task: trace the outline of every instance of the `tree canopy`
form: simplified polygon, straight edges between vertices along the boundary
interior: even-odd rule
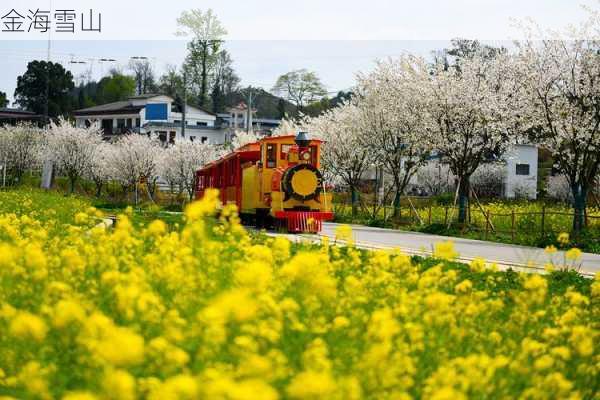
[[[68,114],[72,109],[72,102],[70,93],[74,86],[73,77],[71,73],[64,68],[61,64],[57,63],[42,61],[32,61],[28,63],[26,72],[17,78],[17,86],[14,93],[17,104],[26,109],[39,114],[45,114],[47,104],[47,109],[49,117],[56,117]],[[46,93],[48,93],[48,98],[46,103]]]
[[[0,91],[0,108],[3,108],[8,106],[9,102],[7,98],[7,94],[4,92]]]
[[[303,110],[305,105],[321,98],[327,94],[326,90],[320,79],[316,73],[305,69],[298,69],[282,75],[278,78],[272,90],[274,94],[281,96],[295,104],[299,110]]]
[[[96,96],[96,100],[97,104],[100,104],[124,100],[135,94],[136,88],[136,82],[134,78],[123,74],[117,71],[112,71],[110,76],[105,77],[100,80],[98,84],[98,88]]]
[[[192,36],[192,40],[188,44],[188,53],[184,67],[184,71],[192,84],[198,87],[198,102],[199,106],[204,107],[208,103],[209,79],[210,73],[214,68],[223,38],[227,32],[217,17],[211,9],[204,11],[197,9],[193,9],[188,11],[183,11],[177,20],[178,28],[176,35],[181,36]]]

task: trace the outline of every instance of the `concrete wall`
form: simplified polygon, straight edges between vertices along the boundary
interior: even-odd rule
[[[506,164],[505,197],[509,198],[513,198],[519,195],[524,195],[531,199],[536,199],[537,195],[538,159],[538,150],[536,146],[532,145],[517,145],[511,147],[507,152],[504,157]]]

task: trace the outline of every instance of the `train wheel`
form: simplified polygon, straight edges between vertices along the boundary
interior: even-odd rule
[[[256,209],[255,219],[255,225],[257,229],[269,229],[273,227],[274,220],[273,217],[269,214],[270,210],[268,209]]]
[[[254,225],[254,215],[246,213],[241,213],[240,216],[240,220],[243,225],[250,226]]]

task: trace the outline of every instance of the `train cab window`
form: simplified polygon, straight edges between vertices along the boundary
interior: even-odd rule
[[[269,168],[275,168],[276,166],[277,144],[267,144],[266,151],[266,167]]]
[[[280,155],[280,159],[283,160],[287,160],[288,156],[289,153],[292,147],[292,145],[290,144],[282,144],[281,146]]]

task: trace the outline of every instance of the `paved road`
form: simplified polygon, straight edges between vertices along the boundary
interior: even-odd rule
[[[461,260],[468,261],[476,257],[481,257],[490,263],[497,263],[500,268],[515,267],[520,270],[543,270],[545,264],[551,261],[557,266],[565,264],[564,253],[559,251],[551,256],[545,253],[543,249],[531,247],[498,243],[462,238],[452,238],[443,236],[412,232],[355,225],[351,225],[355,242],[358,247],[369,248],[399,248],[407,253],[429,255],[435,243],[452,240]],[[600,270],[600,254],[583,253],[582,257],[576,265],[581,273],[588,276],[592,276]],[[333,223],[324,223],[321,235],[334,239],[336,228],[341,224]],[[309,239],[311,235],[300,235],[299,238]]]

